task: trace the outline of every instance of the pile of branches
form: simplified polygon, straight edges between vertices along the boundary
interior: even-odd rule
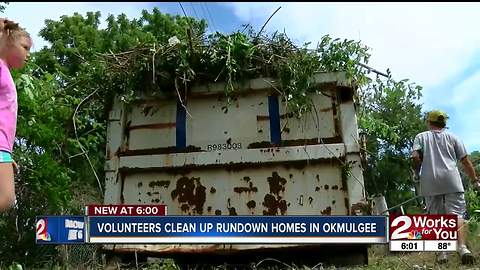
[[[367,78],[359,63],[367,63],[370,56],[367,47],[356,41],[333,39],[325,35],[314,49],[309,48],[310,42],[298,47],[285,33],[276,32],[271,35],[261,35],[248,26],[242,31],[237,31],[231,34],[214,33],[210,35],[190,33],[184,41],[174,36],[169,39],[167,44],[152,43],[139,45],[128,51],[117,53],[112,52],[99,55],[104,65],[105,85],[117,94],[121,92],[123,100],[128,101],[147,95],[154,95],[161,92],[182,98],[192,85],[222,81],[226,82],[225,93],[229,101],[235,92],[234,83],[254,78],[265,77],[277,78],[280,86],[276,89],[286,102],[289,111],[300,115],[311,109],[311,101],[307,94],[316,91],[310,79],[316,72],[346,71],[349,78],[355,80],[357,84],[366,83]]]

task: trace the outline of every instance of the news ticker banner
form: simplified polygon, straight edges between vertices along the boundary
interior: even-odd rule
[[[37,227],[36,242],[40,244],[119,243],[160,243],[164,244],[195,243],[298,243],[390,243],[390,251],[451,251],[456,250],[457,230],[457,217],[453,215],[428,215],[380,216],[166,216],[167,208],[163,205],[89,205],[86,209],[86,216],[45,216],[37,217]]]
[[[102,243],[106,244],[119,243],[143,244],[148,243],[168,244],[231,243],[273,243],[277,244],[286,243],[290,244],[317,243],[386,243],[387,227],[387,219],[382,216],[113,216],[78,216],[74,217],[54,216],[39,216],[37,220],[37,244],[50,243],[54,244]],[[78,221],[74,227],[70,226],[72,220]]]
[[[89,227],[88,242],[93,243],[198,243],[328,243],[386,243],[385,237],[387,228],[386,219],[380,216],[236,216],[185,216],[129,217],[122,216],[118,217],[92,216],[88,218]]]
[[[390,216],[389,221],[389,225],[390,251],[456,251],[457,247],[458,229],[458,219],[456,215],[405,215],[403,216]]]

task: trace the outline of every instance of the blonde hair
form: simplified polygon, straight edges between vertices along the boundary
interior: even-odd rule
[[[9,40],[13,40],[12,41],[16,40],[21,37],[25,37],[31,39],[31,37],[30,35],[24,28],[20,27],[18,23],[8,22],[4,25],[4,27],[3,31],[4,31],[7,33]]]

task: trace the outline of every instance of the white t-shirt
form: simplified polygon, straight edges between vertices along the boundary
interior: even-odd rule
[[[432,130],[417,134],[414,140],[413,149],[422,152],[423,158],[420,174],[420,194],[424,196],[432,196],[436,195],[460,192],[464,192],[462,181],[457,166],[457,161],[462,159],[468,154],[464,145],[455,135],[444,130]]]

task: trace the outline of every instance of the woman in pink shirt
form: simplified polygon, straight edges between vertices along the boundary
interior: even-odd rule
[[[0,211],[5,211],[13,206],[15,199],[14,176],[14,168],[15,164],[11,156],[13,148],[16,130],[17,114],[17,94],[13,79],[10,73],[10,69],[18,69],[23,67],[28,59],[32,41],[29,34],[15,23],[11,21],[0,18],[0,115]]]

